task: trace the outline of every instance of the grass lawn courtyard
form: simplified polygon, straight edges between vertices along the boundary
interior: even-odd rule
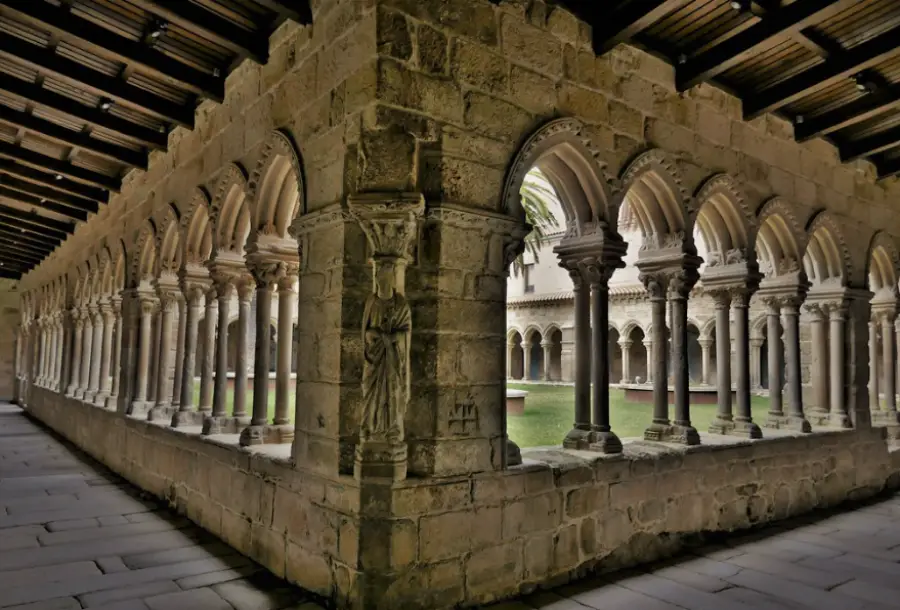
[[[508,415],[507,420],[509,438],[516,442],[520,447],[529,447],[561,444],[565,435],[572,427],[574,419],[574,386],[566,386],[531,384],[508,384],[508,388],[528,391],[524,415]],[[610,399],[611,428],[620,438],[641,437],[652,419],[652,403],[626,403],[623,390],[612,389]],[[717,405],[691,405],[691,422],[698,431],[705,432],[716,415]],[[752,410],[755,421],[761,421],[769,407],[768,397],[752,396]],[[674,416],[674,408],[670,405],[670,417]]]

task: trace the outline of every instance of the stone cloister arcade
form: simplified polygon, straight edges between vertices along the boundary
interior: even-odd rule
[[[16,352],[17,399],[28,413],[273,572],[349,610],[445,609],[476,606],[577,578],[670,555],[705,533],[740,530],[900,486],[900,457],[889,442],[900,426],[896,406],[898,269],[896,187],[875,182],[866,168],[846,169],[824,142],[797,144],[777,116],[745,122],[736,98],[704,84],[689,95],[674,94],[671,66],[628,46],[597,57],[589,30],[574,14],[536,2],[463,0],[364,3],[326,0],[315,5],[313,26],[286,22],[273,37],[267,64],[244,63],[230,75],[223,103],[201,103],[193,130],[177,128],[143,171],[132,171],[108,205],[20,281],[21,319]],[[529,232],[519,188],[533,167],[545,174],[562,202],[565,229],[554,255],[571,280],[573,322],[507,328],[507,279]],[[569,365],[573,373],[572,426],[553,448],[519,449],[507,433],[505,390],[509,376],[560,378]],[[610,425],[610,384],[639,376],[652,383],[654,401],[643,438],[621,439]],[[610,283],[632,247],[650,322],[612,325]],[[697,431],[691,422],[689,353],[698,351],[720,393],[713,429]],[[772,391],[769,413],[750,411],[755,368]],[[632,212],[642,243],[628,245],[616,227],[624,208]],[[701,298],[714,301],[715,320],[702,320],[691,310]],[[770,148],[785,156],[791,179],[781,182]],[[851,185],[842,192],[820,183],[847,174]],[[804,366],[810,369],[812,393],[803,387]],[[670,377],[674,392],[674,418],[668,404]]]

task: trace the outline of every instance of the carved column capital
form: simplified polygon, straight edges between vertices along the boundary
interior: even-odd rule
[[[732,307],[739,308],[745,308],[749,307],[751,297],[754,291],[752,287],[742,286],[737,286],[730,289],[731,303]]]
[[[633,340],[622,340],[618,342],[618,344],[622,350],[626,350],[631,348],[633,344]]]
[[[669,291],[673,298],[682,299],[687,299],[694,286],[699,279],[699,274],[696,268],[690,267],[686,267],[677,271],[670,276],[669,285]]]
[[[823,321],[826,319],[828,310],[826,304],[819,302],[805,303],[804,308],[808,314],[812,317],[813,321]]]
[[[731,304],[732,294],[730,290],[726,289],[719,289],[708,292],[714,303],[715,309],[720,310],[724,310],[729,308]]]
[[[255,279],[250,275],[246,274],[242,274],[235,278],[234,285],[240,302],[244,303],[248,303],[252,300],[255,289],[256,283]]]
[[[418,193],[400,193],[394,194],[363,194],[351,196],[347,202],[351,216],[356,219],[366,236],[375,259],[387,258],[405,262],[412,261],[412,248],[418,236],[419,227],[425,211],[424,197]]]
[[[656,272],[641,272],[639,278],[650,296],[651,300],[665,300],[667,295],[671,272],[667,271],[658,271]]]
[[[283,262],[276,260],[254,260],[248,263],[248,267],[257,287],[260,288],[273,289],[278,282],[286,276],[286,266]]]

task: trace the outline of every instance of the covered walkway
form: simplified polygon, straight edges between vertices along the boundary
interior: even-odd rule
[[[116,477],[27,418],[18,407],[0,403],[0,603],[0,608],[58,610],[97,608],[125,610],[230,610],[321,609],[303,598],[301,593],[204,531],[153,501],[147,501],[139,490]]]

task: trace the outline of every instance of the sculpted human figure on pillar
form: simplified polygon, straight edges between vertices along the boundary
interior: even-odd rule
[[[392,204],[352,202],[349,211],[358,221],[367,238],[372,252],[374,292],[366,299],[362,322],[363,357],[362,390],[363,394],[359,438],[355,461],[355,477],[362,478],[370,476],[391,478],[397,480],[405,478],[407,467],[407,448],[405,442],[404,420],[410,396],[410,353],[412,329],[411,309],[405,295],[405,270],[412,257],[410,251],[418,234],[419,222],[424,212],[424,201],[399,201]]]

